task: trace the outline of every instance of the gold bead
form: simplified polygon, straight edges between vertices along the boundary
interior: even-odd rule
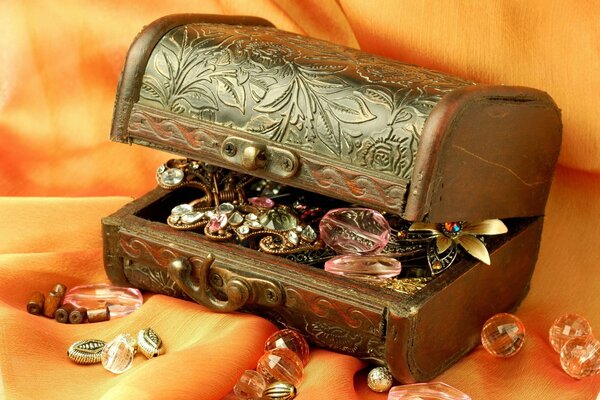
[[[140,352],[146,356],[149,359],[156,357],[160,355],[162,351],[162,341],[161,339],[152,328],[147,328],[139,331],[137,341]]]
[[[263,393],[263,397],[267,399],[286,400],[290,400],[295,398],[297,394],[296,386],[286,382],[275,382],[275,383],[268,385]]]
[[[368,375],[367,379],[369,388],[376,392],[384,392],[388,391],[391,387],[393,383],[393,377],[391,373],[388,368],[384,367],[376,367],[371,370]]]
[[[73,361],[79,364],[92,364],[101,362],[101,355],[106,343],[102,340],[90,339],[78,341],[72,344],[67,351],[68,357]]]

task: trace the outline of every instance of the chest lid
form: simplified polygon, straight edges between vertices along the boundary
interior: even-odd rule
[[[531,89],[479,87],[470,82],[436,72],[322,41],[278,30],[262,19],[197,15],[177,15],[163,18],[146,27],[131,46],[118,89],[111,138],[117,141],[141,144],[344,200],[401,215],[410,220],[472,220],[489,218],[540,215],[543,210],[560,140],[560,120],[556,108],[547,95]],[[457,196],[452,193],[458,183],[448,180],[452,169],[459,171],[467,164],[474,172],[483,159],[483,168],[492,168],[479,177],[494,173],[494,164],[523,182],[513,182],[514,177],[474,194],[491,200],[476,208],[457,204],[467,193]],[[507,205],[487,194],[486,190],[514,192],[515,201]],[[517,139],[514,150],[494,151],[495,144]],[[465,113],[480,117],[478,122],[456,127]],[[510,133],[502,124],[517,118]],[[451,208],[441,199],[453,195]],[[524,119],[529,121],[525,129],[517,122]],[[452,160],[452,151],[464,153]],[[463,178],[478,181],[477,174]],[[512,156],[524,151],[527,157]]]

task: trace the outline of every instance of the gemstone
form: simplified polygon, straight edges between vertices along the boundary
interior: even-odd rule
[[[560,352],[560,359],[561,365],[564,371],[573,378],[580,379],[589,376],[595,375],[600,373],[600,341],[588,335],[589,336],[582,336],[571,339],[565,343]]]
[[[234,226],[237,226],[243,223],[244,218],[238,211],[235,212],[229,216],[229,223]]]
[[[317,239],[317,235],[313,228],[309,225],[308,225],[302,230],[301,235],[302,239],[303,239],[309,242],[313,242]]]
[[[291,400],[295,398],[297,394],[297,390],[295,386],[289,383],[285,382],[276,382],[267,386],[263,394],[263,399],[280,400]]]
[[[275,204],[273,200],[267,197],[253,197],[248,199],[248,202],[253,205],[257,207],[266,208],[270,208],[274,207]]]
[[[443,228],[444,232],[449,234],[449,236],[454,236],[458,234],[462,229],[462,224],[459,222],[447,222],[443,224]]]
[[[185,203],[175,207],[171,210],[171,214],[174,215],[181,215],[192,212],[194,207],[189,204]]]
[[[105,308],[108,304],[111,318],[116,318],[125,316],[130,314],[143,305],[143,298],[139,289],[114,286],[107,284],[92,284],[73,287],[65,295],[64,302],[73,304],[76,308],[95,309]]]
[[[218,206],[218,210],[220,213],[224,213],[228,214],[234,211],[235,210],[235,206],[233,204],[229,203],[225,202],[227,203],[223,203]]]
[[[320,236],[326,244],[339,254],[349,254],[353,253],[362,254],[373,254],[382,250],[389,241],[390,233],[390,226],[383,216],[375,210],[363,208],[342,208],[329,211],[321,220],[319,226],[320,232]]]
[[[226,214],[219,214],[210,219],[208,223],[208,231],[211,233],[217,232],[222,229],[227,225],[228,219]]]
[[[575,337],[591,335],[592,331],[590,323],[584,318],[576,314],[566,314],[555,320],[549,331],[549,339],[552,346],[556,352],[560,352],[564,344],[571,339]]]
[[[392,387],[389,392],[387,399],[390,400],[471,400],[471,397],[451,386],[441,382],[431,382],[429,383],[422,383],[405,385]]]
[[[248,221],[257,221],[258,218],[256,214],[252,213],[248,213],[247,215],[246,213],[245,219]]]
[[[303,375],[303,364],[300,358],[291,350],[284,348],[275,348],[264,353],[262,357],[259,359],[256,370],[264,377],[266,381],[270,383],[278,381],[288,382],[296,386],[301,382]]]
[[[233,389],[234,394],[237,396],[237,399],[252,399],[261,398],[266,387],[266,382],[262,375],[257,372],[253,370],[246,370],[235,385]]]
[[[262,228],[262,225],[257,221],[246,221],[245,224],[251,228],[254,229],[258,229]]]
[[[334,257],[326,261],[324,269],[328,272],[352,278],[357,278],[366,277],[383,279],[397,276],[401,271],[401,262],[395,259],[381,255],[367,255],[347,254]]]
[[[265,344],[265,352],[277,348],[286,348],[294,352],[300,359],[305,366],[308,362],[309,358],[309,346],[304,336],[297,331],[292,329],[282,329],[271,335],[267,340]]]
[[[159,183],[160,183],[166,186],[174,186],[179,184],[183,181],[184,177],[184,171],[178,168],[168,168],[159,174]]]
[[[484,347],[489,353],[497,357],[510,357],[518,353],[524,344],[525,334],[525,328],[522,322],[516,316],[505,313],[501,313],[495,315],[486,321],[481,333],[481,340]]]
[[[258,219],[259,223],[265,228],[277,231],[286,231],[294,228],[298,225],[298,221],[297,217],[292,214],[281,208],[276,209],[272,209],[265,213],[260,215]]]
[[[163,164],[164,165],[160,165],[157,169],[157,175],[161,174],[163,172],[168,168]]]
[[[180,219],[183,223],[187,224],[191,224],[196,222],[203,218],[204,214],[203,212],[192,212],[181,215]]]
[[[243,235],[246,235],[250,232],[250,228],[248,226],[244,225],[241,226],[237,228],[237,232]]]
[[[136,344],[134,339],[128,334],[121,334],[113,340],[105,345],[102,351],[101,360],[104,368],[113,373],[118,374],[122,373],[129,369],[132,365],[133,359],[136,352]]]
[[[297,245],[299,242],[299,237],[297,233],[293,231],[289,231],[287,236],[289,241],[294,245]]]
[[[211,210],[210,210],[205,213],[205,214],[208,218],[212,218],[216,216],[218,214]]]
[[[372,390],[376,392],[385,392],[389,390],[392,386],[393,382],[393,377],[391,373],[388,368],[384,367],[376,367],[371,370],[368,375],[367,378],[368,387]]]

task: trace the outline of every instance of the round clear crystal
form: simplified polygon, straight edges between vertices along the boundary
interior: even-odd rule
[[[184,177],[184,173],[181,169],[177,168],[169,168],[159,174],[159,182],[166,186],[173,186],[177,185],[183,181]]]

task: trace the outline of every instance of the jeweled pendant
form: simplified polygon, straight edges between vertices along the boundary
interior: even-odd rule
[[[104,368],[113,373],[118,374],[123,373],[131,367],[136,351],[136,341],[128,334],[121,334],[113,340],[105,345],[102,351],[101,360]]]
[[[339,254],[373,254],[382,250],[388,242],[390,237],[390,226],[384,217],[378,212],[372,209],[360,208],[342,208],[329,211],[321,220],[319,225],[320,233],[320,237],[325,243]]]
[[[83,308],[91,310],[104,308],[108,305],[111,318],[116,318],[128,315],[143,305],[143,298],[140,290],[134,288],[120,287],[107,284],[93,284],[74,287],[68,291],[63,302],[72,304],[77,308]]]
[[[441,382],[432,382],[430,383],[426,383],[412,384],[392,387],[389,392],[387,400],[471,400],[471,397],[451,386]]]
[[[401,263],[396,259],[380,255],[364,255],[348,254],[334,257],[326,261],[324,268],[327,272],[352,278],[362,278],[362,277],[383,279],[395,277],[401,273]]]
[[[549,340],[554,350],[559,353],[566,342],[573,338],[583,336],[587,336],[592,334],[592,329],[590,323],[584,318],[576,314],[566,314],[555,320],[549,331]]]

